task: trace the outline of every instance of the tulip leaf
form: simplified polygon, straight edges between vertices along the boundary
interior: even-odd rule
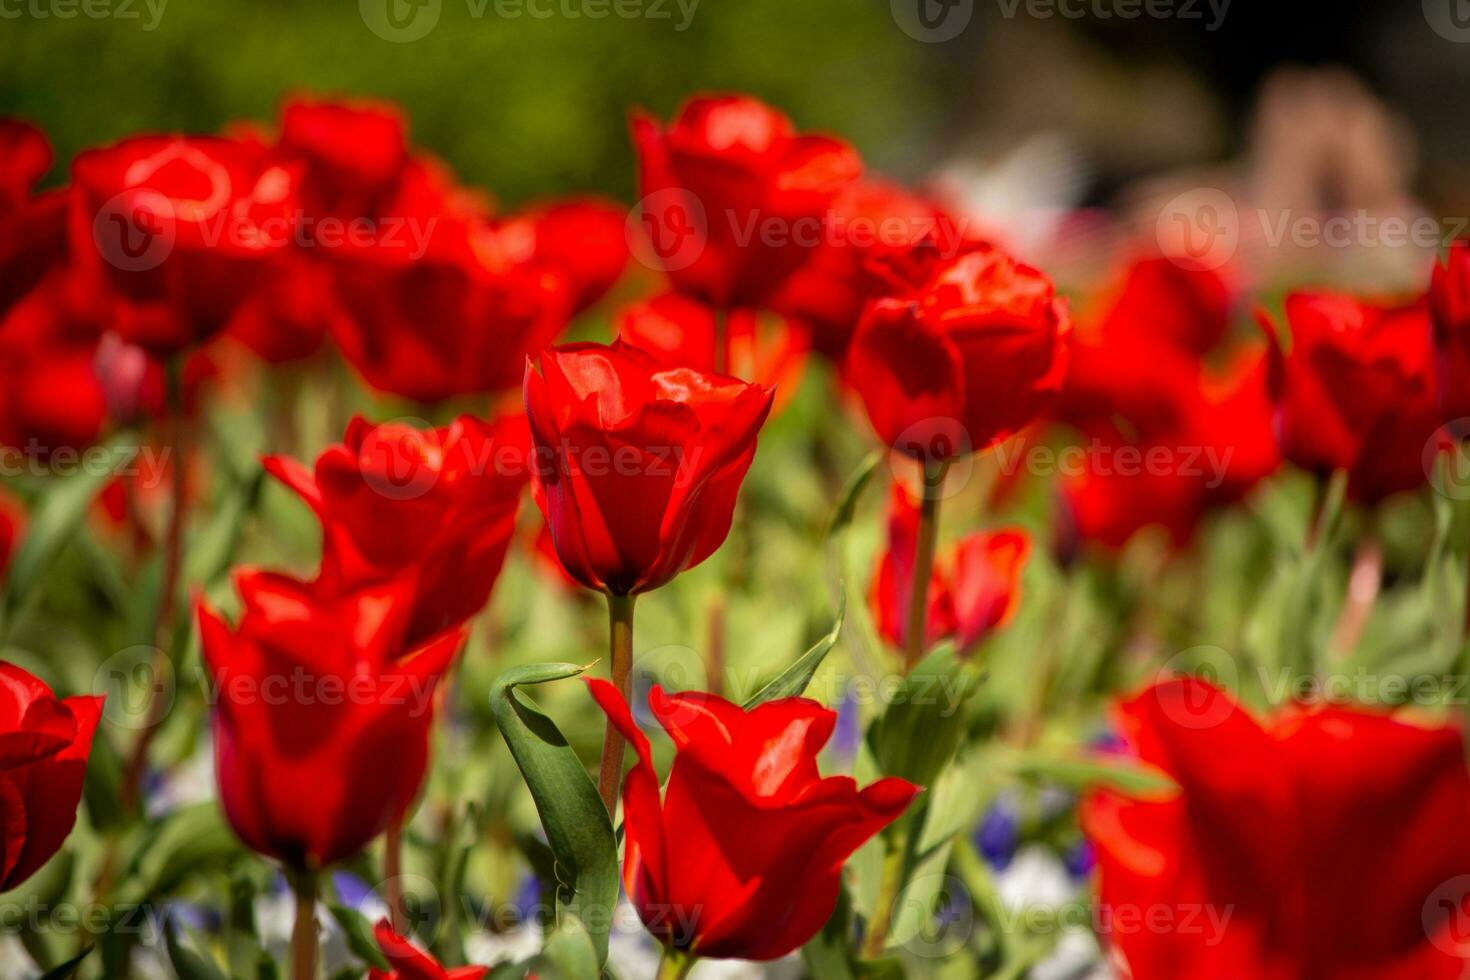
[[[1178,787],[1159,770],[1140,764],[1105,761],[1080,754],[1062,755],[1033,751],[1019,754],[1011,762],[1014,773],[1025,780],[1041,778],[1077,793],[1098,788],[1111,789],[1132,797],[1153,798],[1174,793]]]
[[[575,915],[587,927],[599,965],[606,960],[608,935],[618,895],[617,846],[612,824],[586,768],[551,719],[520,692],[517,687],[550,682],[580,675],[586,668],[564,663],[547,663],[516,667],[499,676],[491,691],[491,706],[500,730],[528,786],[556,861],[558,922]]]
[[[599,975],[600,967],[597,949],[587,927],[574,915],[566,915],[549,937],[532,967],[537,976],[548,974],[558,980],[578,980]]]
[[[800,696],[804,692],[827,655],[837,642],[845,620],[846,598],[843,594],[839,599],[837,613],[831,629],[808,650],[743,704],[743,708],[748,711],[765,702],[777,699]]]
[[[51,969],[40,976],[37,980],[70,980],[91,952],[93,947],[87,946],[79,953],[70,959]]]
[[[859,499],[885,456],[882,450],[875,450],[865,457],[854,472],[849,476],[838,499],[838,503],[831,516],[825,537],[829,540],[846,529],[853,520]]]
[[[181,980],[229,980],[211,956],[202,951],[194,932],[183,928],[175,929],[166,926],[164,930],[168,957],[176,976]],[[187,932],[190,941],[187,946],[180,937],[179,932]]]
[[[11,618],[40,579],[42,573],[82,524],[92,503],[103,488],[134,457],[136,446],[112,446],[89,449],[86,466],[71,475],[50,479],[40,504],[30,513],[23,538],[12,559],[5,578],[2,608],[7,629]],[[106,453],[106,459],[93,458],[95,453]]]
[[[120,903],[143,902],[154,896],[167,893],[186,876],[208,866],[219,865],[243,852],[243,847],[224,822],[216,803],[209,802],[182,809],[168,816],[140,849],[140,855],[127,884],[120,894]]]
[[[981,687],[985,674],[975,663],[957,657],[952,644],[944,643],[919,662],[902,680],[890,696],[887,708],[868,730],[868,741],[880,769],[884,774],[900,776],[922,787],[930,787],[959,748],[964,737],[967,723],[965,706]]]
[[[377,944],[371,923],[358,910],[334,904],[328,906],[329,911],[342,930],[347,946],[353,954],[371,966],[381,970],[390,970],[391,966]]]

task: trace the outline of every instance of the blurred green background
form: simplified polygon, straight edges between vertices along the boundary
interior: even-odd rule
[[[408,113],[414,141],[448,160],[466,181],[488,188],[509,207],[531,198],[583,189],[630,197],[634,163],[625,125],[628,109],[640,105],[667,117],[687,94],[702,89],[748,90],[786,108],[804,128],[835,129],[855,141],[877,168],[900,170],[933,140],[941,121],[920,93],[943,89],[955,66],[949,57],[897,31],[886,4],[848,0],[701,0],[687,24],[675,0],[658,0],[661,18],[499,17],[495,0],[443,0],[439,20],[425,37],[409,43],[391,43],[370,31],[357,3],[272,0],[167,0],[157,23],[145,0],[91,0],[129,6],[133,19],[22,16],[0,26],[0,112],[31,118],[50,133],[63,163],[83,147],[145,129],[212,131],[238,119],[270,122],[283,98],[293,92],[370,95],[400,103]]]

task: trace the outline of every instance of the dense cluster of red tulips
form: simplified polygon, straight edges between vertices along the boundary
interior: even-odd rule
[[[670,124],[635,114],[640,205],[571,198],[504,215],[408,138],[402,116],[385,105],[293,100],[273,130],[242,125],[216,136],[141,135],[79,154],[59,189],[35,191],[52,162],[44,135],[24,122],[0,121],[0,442],[41,463],[126,429],[158,430],[183,449],[200,399],[241,371],[241,347],[261,374],[338,352],[371,390],[415,404],[469,410],[438,429],[355,418],[313,465],[271,454],[262,466],[316,515],[323,547],[315,576],[236,568],[237,616],[200,597],[194,617],[209,678],[217,798],[236,834],[252,849],[281,863],[308,911],[323,871],[400,829],[426,778],[436,717],[471,620],[487,605],[530,492],[545,521],[543,547],[573,584],[606,596],[612,680],[588,682],[608,725],[597,786],[611,830],[621,815],[625,893],[678,976],[696,958],[778,959],[813,939],[834,914],[848,857],[877,835],[890,859],[860,950],[880,957],[913,851],[912,816],[948,761],[939,717],[881,722],[868,738],[881,777],[867,785],[817,771],[837,715],[793,689],[741,706],[709,692],[653,690],[647,707],[677,750],[664,777],[631,705],[634,602],[711,557],[729,536],[760,433],[816,357],[830,362],[835,407],[862,409],[894,461],[885,544],[870,573],[870,613],[902,676],[973,669],[986,639],[1012,621],[1036,542],[1020,527],[990,527],[941,545],[938,513],[955,466],[982,452],[1001,462],[995,502],[1026,472],[1010,462],[1043,446],[1081,461],[1057,478],[1052,556],[1115,551],[1151,525],[1184,549],[1209,511],[1238,503],[1288,461],[1367,508],[1430,481],[1439,456],[1470,430],[1470,247],[1457,243],[1417,296],[1385,299],[1296,291],[1253,342],[1230,334],[1243,297],[1230,272],[1145,253],[1074,313],[1048,277],[922,195],[865,174],[857,151],[838,138],[800,134],[781,113],[747,96],[694,97]],[[1104,906],[1227,909],[1218,934],[1179,927],[1104,933],[1115,960],[1135,978],[1460,976],[1469,950],[1453,932],[1463,893],[1435,907],[1435,888],[1470,869],[1470,775],[1458,731],[1360,708],[1288,706],[1260,720],[1201,680],[1157,684],[1119,707],[1129,753],[1176,784],[1158,799],[1098,790],[1082,808]],[[18,886],[61,847],[75,816],[101,698],[58,698],[26,671],[0,663],[0,887]],[[157,642],[170,648],[186,582],[180,559],[191,458],[177,456],[169,536]],[[441,967],[387,922],[375,934],[390,966],[373,977],[476,977],[483,969]],[[575,317],[612,297],[613,342],[563,342]],[[24,510],[7,496],[0,505],[0,566],[26,539]],[[307,911],[293,944],[297,977],[313,976],[315,925]],[[132,780],[145,768],[156,717],[136,737]],[[127,523],[136,487],[112,487],[114,513]]]

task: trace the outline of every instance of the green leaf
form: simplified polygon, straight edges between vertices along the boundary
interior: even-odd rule
[[[205,867],[216,866],[244,853],[243,847],[223,820],[216,803],[208,802],[182,809],[168,816],[143,847],[134,869],[119,894],[119,903],[144,902],[157,895],[168,893],[185,877]]]
[[[198,939],[191,930],[177,930],[166,925],[164,929],[168,955],[175,974],[181,980],[229,980],[209,954],[199,951]],[[187,931],[191,941],[190,945],[185,945],[178,933],[181,931]]]
[[[902,777],[921,787],[931,787],[960,746],[965,734],[967,722],[965,705],[980,690],[985,674],[975,663],[957,657],[952,645],[947,643],[940,646],[917,664],[895,689],[884,712],[869,729],[868,738],[874,757],[883,773]]]
[[[376,942],[372,925],[361,913],[351,908],[334,904],[328,906],[330,913],[342,929],[348,946],[353,954],[371,966],[384,971],[390,970],[391,966]]]
[[[849,476],[830,519],[825,538],[829,539],[843,532],[853,519],[858,501],[886,454],[880,450],[875,450],[865,457],[854,472]]]
[[[1177,785],[1159,770],[1141,764],[1133,765],[1107,762],[1081,755],[1059,755],[1038,751],[1018,753],[1011,761],[1011,767],[1018,777],[1033,779],[1041,778],[1075,792],[1098,788],[1112,789],[1129,796],[1154,797],[1176,791]]]
[[[539,964],[554,977],[563,980],[580,980],[597,977],[600,971],[599,955],[593,939],[586,927],[575,915],[567,915],[549,936],[543,947],[539,957]]]
[[[93,947],[88,946],[75,956],[41,975],[37,980],[70,980],[82,963],[92,951]]]
[[[211,518],[191,536],[185,559],[185,574],[182,581],[209,585],[218,581],[229,571],[247,518],[255,510],[260,497],[265,475],[264,468],[256,467],[254,472],[240,485],[231,489],[226,498],[213,508]]]
[[[599,965],[606,960],[608,936],[618,895],[617,845],[610,819],[587,771],[554,723],[517,689],[521,685],[539,684],[578,676],[587,668],[565,663],[547,663],[516,667],[501,675],[492,687],[491,706],[500,730],[528,786],[556,861],[558,921],[563,923],[570,914],[579,918],[589,931]]]
[[[10,564],[4,584],[3,608],[6,625],[36,584],[47,566],[62,549],[81,525],[91,504],[101,490],[136,453],[136,447],[95,447],[90,453],[106,453],[106,459],[91,462],[74,474],[48,481],[46,491],[40,503],[30,515],[26,532]]]
[[[837,642],[845,620],[846,598],[844,594],[839,597],[837,613],[832,628],[807,651],[742,705],[747,711],[765,702],[777,699],[798,696],[804,692],[827,655]]]

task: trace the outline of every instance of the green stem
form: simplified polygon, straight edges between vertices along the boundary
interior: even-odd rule
[[[288,871],[295,901],[295,917],[291,939],[292,980],[315,980],[318,940],[315,911],[317,895],[317,875],[311,871]]]
[[[402,817],[391,821],[385,833],[384,869],[386,897],[392,926],[395,932],[407,936],[408,930],[403,900],[403,890],[401,862]]]
[[[630,695],[630,684],[633,653],[633,615],[636,596],[611,595],[607,596],[609,615],[609,634],[612,682],[626,700]],[[609,720],[606,726],[599,771],[598,787],[601,798],[610,815],[615,817],[617,801],[622,776],[623,758],[626,741],[621,731]]]
[[[146,767],[148,750],[169,707],[169,700],[157,693],[158,680],[171,666],[170,654],[177,611],[187,486],[188,429],[184,399],[185,355],[179,354],[165,365],[167,443],[173,455],[171,489],[165,541],[163,573],[154,617],[149,680],[155,687],[143,725],[135,740],[124,770],[120,791],[122,808],[127,811],[139,800],[140,786]]]
[[[925,464],[919,526],[914,565],[910,589],[907,625],[905,636],[905,668],[911,670],[923,657],[927,644],[927,598],[933,569],[938,527],[938,513],[942,487],[948,463],[942,460]]]
[[[902,816],[885,838],[886,849],[875,910],[861,948],[861,954],[864,959],[877,959],[883,956],[895,908],[902,890],[908,847],[909,819]]]
[[[656,980],[685,980],[697,961],[696,957],[686,952],[672,948],[666,948],[656,975]]]

